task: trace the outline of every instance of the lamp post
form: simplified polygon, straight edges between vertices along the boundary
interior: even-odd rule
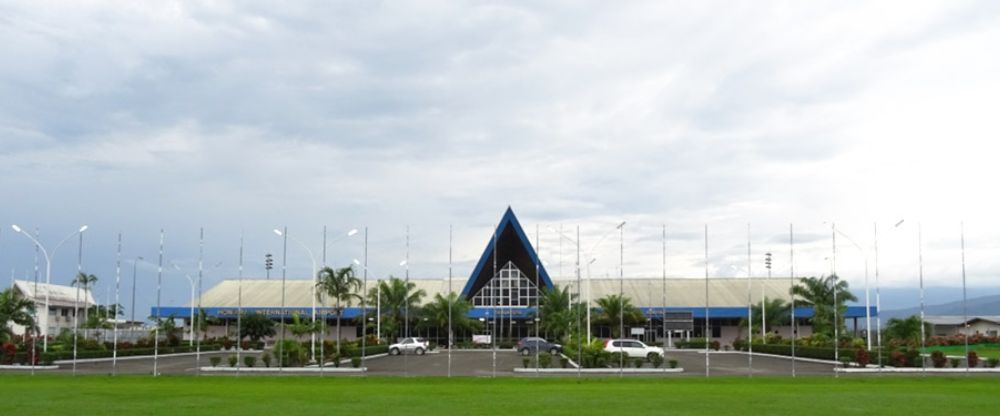
[[[871,333],[871,325],[870,304],[868,279],[869,263],[869,259],[867,251],[845,233],[839,229],[836,229],[836,232],[846,239],[860,251],[864,259],[865,275],[865,296],[866,318],[866,335],[867,349],[871,350],[872,346]]]
[[[311,320],[314,324],[316,320],[316,294],[317,264],[314,256],[311,250],[303,243],[297,239],[278,229],[274,229],[273,231],[277,236],[287,238],[300,245],[300,246],[307,254],[310,259],[312,267],[312,279],[313,281],[311,287],[312,294],[311,299]],[[314,332],[311,335],[311,362],[316,362],[315,348],[316,344],[316,336]]]
[[[607,232],[592,246],[584,253],[584,257],[589,259],[587,266],[587,286],[586,290],[587,294],[586,303],[587,342],[590,343],[592,335],[591,332],[591,287],[590,264],[598,260],[592,256],[595,249],[613,232],[620,229],[625,225],[625,221],[623,221]],[[579,242],[579,232],[576,240],[566,235],[560,230],[558,230],[551,226],[548,226],[548,231],[557,233],[560,237],[560,248],[563,238],[576,246],[578,254],[581,248]],[[576,266],[578,279],[580,274],[580,265],[578,260]],[[578,287],[578,291],[582,291],[581,288]]]
[[[194,325],[196,318],[194,314],[195,298],[195,283],[193,278],[182,270],[176,263],[171,262],[171,266],[183,275],[188,281],[190,285],[190,314],[189,337],[189,346],[193,346],[195,337],[194,330]]]
[[[72,233],[56,245],[52,251],[51,255],[37,239],[26,232],[16,224],[11,224],[14,231],[23,235],[33,242],[35,246],[41,250],[46,261],[46,280],[45,309],[45,328],[43,340],[43,351],[47,353],[48,327],[50,315],[49,311],[50,303],[51,281],[51,273],[52,259],[61,245],[76,235],[84,232],[88,229],[88,225],[83,225],[76,231]],[[36,323],[37,321],[37,310],[36,312]]]
[[[131,303],[130,310],[131,316],[130,320],[134,325],[135,319],[135,306],[136,290],[136,286],[137,266],[138,262],[145,259],[141,256],[137,256],[133,261],[132,287],[131,288]]]

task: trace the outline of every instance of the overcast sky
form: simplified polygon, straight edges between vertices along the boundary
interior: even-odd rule
[[[880,278],[884,287],[917,285],[917,226],[923,224],[924,273],[931,286],[961,285],[960,221],[965,221],[967,274],[971,286],[998,286],[1000,271],[997,175],[1000,19],[999,2],[664,2],[294,2],[204,2],[0,1],[0,191],[0,275],[33,276],[33,246],[8,225],[35,230],[49,247],[87,223],[83,267],[101,278],[97,295],[115,279],[115,234],[123,232],[124,259],[142,256],[156,264],[159,228],[166,229],[166,259],[194,272],[200,227],[206,227],[205,265],[205,287],[236,273],[241,231],[246,235],[245,275],[263,276],[263,254],[271,251],[281,263],[281,240],[270,231],[281,226],[321,257],[321,227],[328,226],[331,242],[353,228],[369,227],[370,270],[377,276],[402,275],[407,225],[410,230],[410,273],[413,278],[442,278],[448,275],[448,229],[454,225],[454,276],[465,280],[508,204],[531,235],[539,229],[540,250],[551,274],[571,276],[574,246],[549,228],[572,235],[581,227],[581,248],[587,251],[624,219],[624,275],[654,277],[662,274],[661,231],[667,226],[667,275],[703,278],[706,223],[711,276],[746,276],[747,228],[750,224],[752,274],[765,275],[763,252],[774,252],[774,275],[789,275],[789,224],[796,226],[796,275],[821,276],[833,267],[857,289],[864,285],[864,251],[874,265],[873,226],[878,223]],[[612,234],[593,250],[593,275],[618,275],[618,234]],[[327,262],[341,267],[362,256],[362,234],[330,243]],[[75,239],[56,253],[53,281],[67,284],[76,268]],[[164,274],[164,305],[186,303],[188,287],[182,274]],[[139,264],[140,314],[152,301],[156,266]],[[307,278],[311,262],[295,241],[288,256],[290,278]],[[831,264],[831,230],[830,220],[862,249],[838,235],[836,265]],[[131,278],[131,263],[124,262],[122,277]]]

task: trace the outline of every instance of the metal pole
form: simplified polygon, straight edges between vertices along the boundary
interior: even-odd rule
[[[408,338],[410,336],[409,327],[409,292],[410,288],[409,285],[410,281],[409,270],[410,244],[410,229],[408,224],[406,227],[406,237],[405,268],[405,283],[404,312],[404,338]],[[403,355],[404,359],[404,374],[408,376],[408,355],[404,351]]]
[[[748,351],[748,375],[751,379],[753,376],[753,360],[752,337],[752,324],[753,320],[752,311],[752,273],[751,269],[752,265],[751,254],[751,233],[750,222],[747,225],[747,262],[748,290],[747,294],[748,304],[748,315],[747,319],[748,335],[747,341]],[[762,299],[762,311],[765,306],[764,305],[763,296]],[[764,283],[761,286],[763,293],[764,287]]]
[[[539,225],[536,223],[536,233],[535,246],[537,250],[536,256],[535,269],[536,274],[535,279],[535,316],[533,320],[536,338],[539,338],[540,333],[539,325],[540,327],[540,308],[538,292],[540,285],[540,258],[539,229]],[[540,350],[536,342],[535,361],[536,377],[539,376],[539,366],[540,368],[539,360]]]
[[[662,226],[662,298],[661,323],[665,349],[671,347],[670,337],[668,336],[667,323],[667,295],[666,264],[667,262],[666,229],[665,223]],[[666,370],[667,366],[664,366],[664,371]]]
[[[79,303],[80,291],[79,282],[77,282],[75,305],[74,306],[74,326],[73,349],[73,375],[76,375],[77,370],[78,350],[79,319],[78,318],[80,312],[79,307]],[[78,251],[77,277],[79,277],[82,272],[83,233],[79,234]]]
[[[453,227],[449,224],[449,250],[448,255],[449,259],[448,272],[448,300],[449,298],[448,308],[448,377],[451,377],[452,373],[452,350],[454,347],[454,342],[452,322],[452,308],[453,300],[458,297],[453,298],[452,283],[452,262]]]
[[[201,327],[202,323],[200,317],[203,312],[201,299],[202,295],[203,267],[204,241],[204,229],[203,227],[199,229],[199,247],[198,270],[198,280],[197,284],[198,302],[198,306],[197,304],[199,315],[196,325],[197,327],[195,333],[196,336],[205,329]],[[201,346],[199,337],[196,341],[196,375],[200,375]],[[239,345],[237,345],[237,350],[239,349]]]
[[[577,255],[576,260],[575,267],[577,282],[577,296],[579,300],[580,298],[582,285],[581,284],[580,255],[580,228],[578,224],[576,228],[577,233],[576,238]],[[577,319],[578,329],[577,333],[578,355],[578,373],[577,371],[578,380],[582,375],[581,369],[582,367],[582,343],[580,338],[581,334],[580,327],[580,317],[577,313]],[[572,310],[572,301],[570,301],[570,310]],[[590,305],[585,305],[589,309]]]
[[[130,310],[131,316],[130,320],[134,325],[135,319],[135,307],[136,287],[137,265],[138,261],[144,258],[140,256],[133,260],[133,267],[131,295],[131,303]]]
[[[878,255],[878,231],[877,222],[873,224],[874,236],[874,268],[875,280],[876,302],[876,337],[878,360],[878,371],[881,372],[883,368],[882,349],[881,317],[880,294]]]
[[[969,345],[968,343],[969,333],[967,299],[966,273],[965,256],[965,246],[964,221],[960,222],[961,240],[962,279],[963,297],[963,333],[966,362],[966,376],[968,376],[970,367],[969,356]]]
[[[924,305],[925,303],[924,290],[922,244],[922,223],[918,223],[918,257],[919,279],[920,317],[921,324],[920,325],[921,351],[925,350],[925,342],[926,338],[925,333],[925,316]],[[921,355],[921,367],[924,374],[926,373],[926,362]]]
[[[494,285],[497,275],[497,230],[499,227],[499,223],[493,232],[493,272],[490,281],[490,295],[493,312],[492,323],[493,321],[493,327],[490,332],[491,333],[492,351],[492,371],[491,375],[494,379],[496,376],[496,364],[497,334],[496,334],[498,327],[496,319],[497,309],[496,300],[494,290]]]
[[[363,295],[361,299],[362,305],[362,365],[365,365],[366,355],[367,321],[367,303],[366,303],[368,292],[367,285],[368,275],[367,253],[368,231],[368,227],[364,226],[364,259],[363,282]]]
[[[710,317],[709,304],[709,272],[708,241],[708,227],[705,223],[704,230],[705,256],[705,323],[704,328],[705,350],[705,376],[706,378],[710,377],[710,353],[709,349],[710,339],[710,328],[709,321]]]
[[[839,307],[837,299],[837,289],[839,277],[836,271],[836,232],[835,223],[831,221],[832,249],[832,259],[831,266],[833,290],[833,315],[834,337],[834,353],[836,364],[834,365],[840,367],[839,352]],[[839,377],[839,373],[835,371],[835,377]]]
[[[794,257],[794,237],[793,224],[789,223],[790,264],[789,262],[790,272],[789,277],[790,281],[791,325],[792,341],[791,348],[792,358],[791,362],[792,366],[792,377],[796,377],[796,359],[795,352],[797,340],[797,324],[795,312],[795,295],[791,292],[795,286]]]
[[[240,239],[240,245],[238,259],[238,291],[237,302],[238,306],[237,323],[237,361],[241,363],[240,355],[242,348],[242,294],[243,272],[244,237],[243,230],[241,230]],[[237,369],[237,377],[239,376],[240,368],[238,364]]]
[[[620,237],[620,253],[619,278],[620,286],[619,297],[620,305],[619,312],[620,336],[624,339],[624,305],[625,307],[624,296],[623,257],[624,253],[624,227],[625,223],[624,222],[619,225]],[[623,375],[624,363],[624,353],[619,355],[620,359],[619,374],[620,379]]]
[[[280,346],[281,357],[279,357],[279,372],[283,372],[284,362],[283,358],[287,353],[285,350],[285,332],[286,327],[285,318],[287,269],[287,243],[288,239],[287,226],[284,225],[282,235],[283,239],[282,256],[281,308],[280,317],[281,321]]]
[[[114,311],[113,326],[113,361],[112,359],[113,369],[112,374],[117,376],[117,364],[118,330],[117,318],[118,312],[118,305],[120,301],[121,260],[122,238],[122,233],[119,231],[117,241],[116,270]],[[109,308],[107,312],[111,312]]]
[[[159,257],[157,271],[157,288],[156,303],[157,305],[155,317],[156,323],[154,330],[154,354],[153,375],[154,377],[158,376],[158,357],[159,333],[161,310],[161,293],[162,281],[164,242],[164,231],[161,227],[160,234]]]

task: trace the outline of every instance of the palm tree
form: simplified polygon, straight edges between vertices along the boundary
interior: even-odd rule
[[[571,294],[568,287],[561,287],[557,285],[550,288],[543,288],[539,295],[539,309],[541,330],[545,331],[547,337],[554,339],[561,339],[570,332],[578,317],[584,309],[582,304],[576,302],[577,294]]]
[[[790,325],[790,304],[779,298],[769,298],[763,306],[761,301],[751,307],[751,312],[753,318],[751,324],[753,333],[760,333],[761,329],[761,316],[765,316],[765,323],[767,328],[774,328],[783,325]],[[747,322],[746,318],[741,318],[739,325],[740,335],[747,326]],[[766,316],[762,313],[766,310]]]
[[[13,330],[7,325],[12,322],[27,328],[26,332],[37,331],[33,318],[35,311],[35,307],[33,302],[29,300],[15,295],[13,289],[6,289],[0,293],[0,341],[9,341],[13,336]]]
[[[181,328],[177,327],[175,320],[175,316],[172,314],[166,318],[156,318],[156,327],[159,331],[161,333],[165,335],[168,341],[168,345],[173,346],[179,345]],[[155,329],[150,332],[155,335]]]
[[[319,331],[321,326],[318,321],[314,322],[310,320],[303,319],[297,311],[292,317],[292,323],[288,327],[289,331],[301,342],[301,337],[314,333]]]
[[[632,305],[630,298],[615,294],[610,294],[596,301],[599,308],[596,316],[595,323],[606,325],[611,328],[613,338],[617,338],[622,337],[620,323],[628,326],[645,322],[646,319],[640,309]]]
[[[436,294],[433,300],[422,307],[421,314],[425,320],[421,321],[427,323],[423,326],[446,330],[447,331],[449,327],[449,313],[450,311],[451,330],[448,339],[453,339],[452,334],[456,331],[464,332],[476,330],[480,327],[480,323],[473,319],[468,318],[468,312],[472,307],[471,303],[466,299],[462,298],[457,294],[451,291],[446,297],[440,294]]]
[[[824,334],[832,338],[833,334],[833,326],[836,325],[844,333],[844,316],[847,301],[857,301],[856,297],[849,291],[848,281],[838,279],[837,275],[830,275],[825,277],[809,277],[802,279],[801,283],[792,287],[791,294],[797,297],[796,302],[801,305],[813,307],[814,313],[812,320],[814,333]],[[836,294],[837,322],[833,324],[832,320],[835,288]]]
[[[918,315],[913,315],[902,319],[895,318],[889,319],[884,331],[887,341],[898,341],[912,345],[920,345],[920,331],[921,321]]]
[[[369,303],[374,304],[381,302],[382,315],[386,315],[382,324],[387,333],[395,333],[402,325],[407,310],[411,311],[411,316],[416,315],[421,299],[427,294],[423,289],[417,290],[415,284],[391,276],[388,280],[380,281],[376,288],[372,288],[369,293]]]
[[[88,275],[83,272],[79,272],[75,278],[70,284],[74,286],[82,287],[84,291],[84,297],[86,300],[86,297],[89,292],[89,288],[93,286],[99,280],[98,277],[92,274]],[[88,322],[88,308],[84,308],[84,322]]]
[[[319,281],[317,284],[317,297],[319,301],[323,302],[323,296],[327,296],[334,299],[335,303],[337,336],[337,347],[336,352],[339,357],[341,350],[341,317],[344,308],[350,305],[353,300],[361,300],[361,296],[357,292],[361,289],[362,281],[355,276],[353,267],[348,267],[340,268],[335,270],[329,267],[325,267],[318,272]]]

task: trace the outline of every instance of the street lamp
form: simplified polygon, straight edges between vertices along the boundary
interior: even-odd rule
[[[90,226],[84,225],[74,232],[58,243],[52,251],[51,256],[48,252],[37,239],[26,232],[16,224],[12,224],[12,228],[15,232],[23,235],[33,242],[42,252],[46,261],[46,280],[45,309],[45,328],[43,340],[43,351],[47,352],[49,315],[51,284],[51,271],[52,259],[61,245],[76,235],[85,232]],[[36,312],[36,323],[37,321],[37,310]]]
[[[587,294],[586,305],[587,339],[589,344],[591,340],[591,279],[589,266],[597,260],[592,255],[594,251],[610,234],[617,230],[620,230],[625,225],[625,221],[623,221],[607,232],[593,245],[585,252],[585,258],[589,258],[588,265],[587,287],[586,290]],[[566,240],[573,244],[577,247],[578,253],[580,249],[579,242],[551,226],[547,226],[549,231],[558,234],[561,238]],[[579,277],[579,260],[576,265],[578,277]],[[579,287],[577,291],[582,291]]]
[[[315,323],[316,319],[316,285],[318,276],[317,275],[317,264],[314,256],[311,250],[303,243],[297,239],[278,229],[273,229],[273,231],[277,236],[287,238],[300,245],[310,258],[312,267],[312,278],[313,282],[311,286],[312,295],[311,298],[311,322]],[[311,363],[316,361],[315,351],[316,337],[314,331],[311,335]]]
[[[871,333],[871,322],[870,307],[868,269],[869,271],[869,258],[866,250],[840,229],[835,229],[837,233],[846,239],[860,251],[864,259],[865,271],[865,296],[866,318],[866,335],[867,349],[871,350],[872,346]]]
[[[189,334],[189,346],[193,346],[195,337],[194,330],[195,317],[194,313],[195,297],[195,283],[193,278],[182,270],[177,264],[172,262],[172,267],[182,274],[189,281],[190,287],[190,311]]]

